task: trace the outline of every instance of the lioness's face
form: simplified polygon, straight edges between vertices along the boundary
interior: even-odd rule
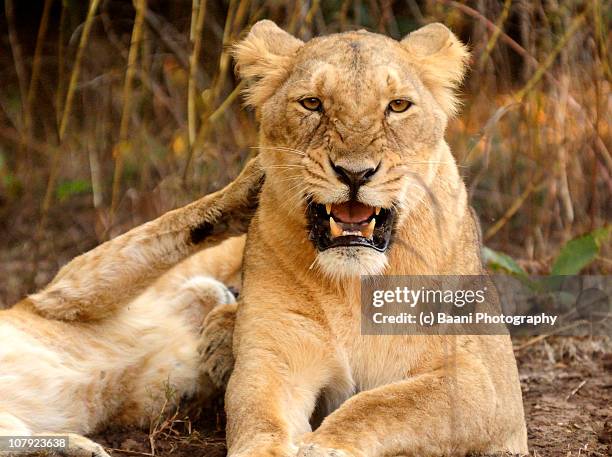
[[[316,248],[319,267],[333,275],[375,274],[385,268],[387,251],[392,243],[394,230],[412,208],[423,199],[434,176],[448,116],[455,108],[451,90],[463,73],[465,50],[447,29],[439,25],[429,26],[399,42],[384,36],[361,31],[327,36],[303,43],[287,34],[267,20],[255,25],[250,34],[237,48],[238,67],[241,73],[259,78],[250,88],[249,101],[257,107],[261,126],[261,161],[266,169],[267,181],[281,196],[287,217],[299,218],[305,226],[304,236],[309,236]],[[438,60],[446,57],[454,45],[451,53],[460,69],[449,69],[451,63]],[[267,60],[272,68],[254,69]]]

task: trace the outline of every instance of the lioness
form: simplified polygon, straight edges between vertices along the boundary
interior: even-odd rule
[[[244,237],[224,238],[245,233],[256,204],[263,173],[255,158],[234,182],[224,189],[134,229],[74,259],[59,272],[50,285],[7,310],[0,311],[0,436],[69,434],[67,454],[75,456],[108,456],[103,447],[80,435],[91,433],[106,425],[149,425],[150,420],[166,412],[163,407],[175,408],[182,397],[207,396],[214,393],[213,384],[221,384],[224,379],[217,379],[214,358],[207,358],[210,366],[201,363],[199,348],[204,318],[214,306],[231,304],[235,300],[224,284],[233,281],[241,268]],[[194,255],[162,276],[165,271],[190,255]],[[222,241],[218,246],[197,252]]]
[[[412,275],[482,274],[477,224],[471,215],[464,184],[444,137],[445,127],[458,106],[455,90],[464,75],[469,52],[447,28],[440,24],[429,24],[399,41],[364,31],[335,34],[302,42],[266,20],[256,23],[246,38],[234,48],[238,72],[248,83],[247,102],[255,108],[260,125],[260,159],[266,174],[259,206],[249,228],[245,252],[242,300],[238,307],[233,338],[235,365],[226,393],[228,455],[235,457],[439,455],[464,455],[469,452],[527,452],[526,430],[516,365],[509,336],[365,336],[360,333],[360,274]],[[313,433],[309,421],[315,411],[325,419]]]

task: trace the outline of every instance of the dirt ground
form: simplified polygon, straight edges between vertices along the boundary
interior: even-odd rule
[[[532,344],[529,340],[515,341],[515,347],[528,344],[517,352],[528,429],[529,445],[532,456],[612,456],[612,358],[610,340],[606,338],[551,337]],[[112,456],[151,455],[151,441],[155,447],[155,455],[183,457],[221,457],[226,455],[224,442],[222,409],[214,408],[204,412],[201,416],[209,418],[192,423],[167,421],[163,430],[155,430],[153,439],[147,432],[131,430],[115,430],[98,435],[93,438],[109,448]]]
[[[515,341],[527,421],[530,450],[532,456],[612,456],[612,341],[608,338],[549,337],[544,339]],[[48,235],[35,242],[31,241],[30,214],[21,211],[18,217],[2,221],[2,231],[9,236],[0,241],[0,308],[15,302],[22,296],[47,283],[60,266],[72,257],[93,247],[96,243],[91,234],[91,220],[83,219],[79,216],[64,220],[66,224],[62,229],[62,236]],[[109,430],[92,438],[106,446],[111,454],[118,457],[132,456],[221,457],[227,455],[224,440],[224,420],[222,407],[218,405],[202,412],[199,419],[191,420],[181,414],[156,424],[149,430]],[[76,211],[70,214],[83,214]]]
[[[570,337],[552,337],[519,349],[517,353],[528,431],[530,455],[534,457],[557,456],[612,456],[612,361],[611,342],[609,338],[590,339]],[[122,430],[110,430],[92,437],[96,441],[104,445],[113,457],[143,456],[206,457],[226,457],[224,437],[224,419],[221,404],[202,411],[200,419],[192,421],[180,415],[160,422],[147,431],[130,429]],[[530,341],[515,341],[516,348]]]

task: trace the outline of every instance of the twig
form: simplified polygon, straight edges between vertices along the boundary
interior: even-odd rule
[[[338,21],[340,25],[340,31],[345,31],[348,27],[347,28],[348,20],[347,22],[348,11],[349,7],[351,3],[351,0],[343,0],[338,13]]]
[[[539,182],[536,185],[536,181],[540,181],[543,173],[538,171],[537,175],[530,181],[525,189],[515,200],[500,219],[492,226],[487,230],[484,236],[484,240],[487,241],[495,235],[516,213],[521,207],[529,195],[543,183]]]
[[[62,1],[61,6],[60,21],[58,39],[58,59],[57,57],[58,66],[57,87],[55,97],[55,118],[57,132],[59,130],[59,126],[63,109],[64,83],[64,60],[65,56],[64,55],[65,48],[64,46],[67,10],[66,5]]]
[[[518,352],[541,341],[542,341],[549,337],[554,335],[579,326],[587,323],[584,321],[578,321],[563,327],[556,329],[547,334],[539,335],[531,339],[520,345],[513,348],[514,352]]]
[[[565,215],[569,223],[568,229],[574,220],[575,214],[570,192],[568,175],[567,171],[568,165],[568,156],[565,137],[558,148],[559,164],[559,181],[560,189],[559,193],[561,202],[565,211]],[[559,105],[560,109],[555,110],[555,115],[557,120],[557,124],[562,132],[566,132],[567,102],[569,90],[569,79],[566,75],[563,79],[563,85],[559,95],[560,100]]]
[[[242,80],[226,98],[221,104],[208,118],[208,122],[213,123],[220,118],[220,117],[235,100],[244,86],[244,82]]]
[[[569,95],[568,100],[570,106],[580,114],[582,115],[595,136],[595,143],[596,147],[608,169],[612,172],[612,157],[600,135],[592,121],[588,117],[584,108],[573,96]],[[491,33],[495,33],[499,28],[487,18],[477,11],[468,6],[453,0],[434,0],[454,7],[465,14],[474,18],[483,23]],[[535,67],[540,67],[541,63],[530,54],[519,44],[504,32],[500,29],[499,33],[500,39],[518,54],[528,61]],[[546,69],[543,75],[555,86],[560,87],[560,82]],[[588,2],[586,9],[581,16],[585,15],[591,6]]]
[[[212,87],[212,96],[211,100],[214,105],[219,96],[228,71],[230,67],[231,57],[229,51],[229,45],[232,39],[234,30],[233,26],[235,18],[237,20],[238,13],[244,14],[244,10],[238,7],[237,2],[243,3],[246,0],[230,0],[227,16],[223,32],[222,49],[219,61],[219,68]]]
[[[509,36],[502,30],[501,30],[491,21],[476,10],[459,2],[450,0],[434,0],[454,7],[465,14],[474,18],[483,23],[488,30],[492,33],[499,33],[499,38],[517,53],[529,61],[535,66],[539,66],[539,62],[531,55],[518,43]]]
[[[612,72],[609,63],[609,55],[607,41],[607,26],[604,24],[602,19],[604,15],[601,10],[601,0],[595,0],[594,3],[593,12],[595,27],[596,40],[601,51],[601,65],[606,76],[609,80],[612,79]]]
[[[502,12],[499,17],[495,25],[495,29],[492,34],[486,46],[484,51],[481,55],[479,61],[479,65],[483,67],[490,54],[494,48],[501,33],[503,29],[502,28],[509,14],[510,8],[512,4],[512,0],[505,0]]]
[[[200,127],[189,149],[182,176],[183,183],[187,182],[187,177],[191,164],[195,150],[198,146],[202,144],[208,133],[210,128],[210,122],[211,110],[219,97],[227,72],[230,67],[230,55],[228,51],[228,47],[233,35],[233,31],[238,29],[237,25],[241,22],[247,10],[246,6],[248,0],[230,0],[228,11],[223,32],[222,45],[222,49],[219,61],[219,68],[216,74],[209,92],[207,100],[207,105],[204,112],[201,117]]]
[[[26,137],[16,130],[9,127],[5,127],[0,125],[0,136],[18,145],[21,143],[23,143],[33,150],[38,151],[42,155],[46,156],[48,155],[52,155],[57,153],[57,148],[51,144],[38,141],[34,139]]]
[[[5,0],[5,12],[8,29],[8,34],[9,42],[15,66],[19,86],[22,108],[26,100],[27,86],[26,79],[27,79],[25,67],[21,50],[21,46],[18,39],[15,22],[13,0]]]
[[[151,78],[149,74],[141,68],[135,68],[136,75],[147,90],[151,91],[156,98],[168,111],[174,119],[177,125],[182,126],[183,120],[177,109],[171,102],[171,98],[165,94],[163,89],[158,82]],[[123,58],[127,61],[130,53],[122,46],[119,38],[112,28],[111,21],[107,12],[103,9],[100,16],[106,33],[110,43],[116,48]],[[149,15],[150,11],[148,8],[145,13],[145,20]]]
[[[115,452],[119,452],[134,455],[138,455],[154,457],[156,455],[155,454],[137,451],[134,451],[116,448],[104,448],[107,450]]]
[[[424,17],[416,0],[407,0],[408,7],[411,13],[419,24],[424,25],[427,23],[427,22]]]
[[[59,136],[60,142],[63,141],[68,124],[71,112],[72,104],[80,75],[81,65],[90,33],[94,18],[100,2],[100,0],[91,0],[90,5],[85,22],[82,30],[76,57],[69,84],[59,129]]]
[[[161,41],[174,55],[177,59],[178,63],[185,69],[189,69],[189,58],[186,51],[182,48],[186,43],[182,43],[174,41],[171,36],[177,40],[180,40],[181,37],[176,29],[169,23],[162,24],[162,18],[161,18],[149,9],[145,13],[145,19],[147,23],[157,35]]]
[[[192,13],[192,21],[195,17],[195,24],[192,22],[191,33],[191,40],[193,44],[193,49],[189,61],[188,101],[188,135],[189,149],[193,148],[196,136],[197,125],[196,112],[196,80],[198,73],[198,63],[201,49],[203,29],[206,15],[207,0],[193,0],[193,11],[198,13],[196,14]]]
[[[38,83],[42,61],[41,56],[46,37],[51,7],[54,0],[45,0],[42,16],[40,21],[33,60],[32,70],[26,103],[24,112],[25,130],[27,136],[32,137],[32,110],[35,98],[36,98]]]
[[[115,165],[112,189],[111,207],[109,217],[109,226],[112,226],[119,199],[120,185],[121,177],[123,169],[123,154],[128,141],[132,102],[132,95],[133,83],[143,31],[144,13],[147,7],[146,0],[139,0],[135,3],[136,11],[135,20],[132,33],[128,57],[127,68],[123,91],[123,103],[119,135],[119,144],[116,150]]]
[[[216,100],[220,93],[222,85],[230,65],[231,56],[228,51],[228,47],[232,38],[233,33],[232,26],[237,10],[237,2],[240,0],[230,0],[228,12],[223,32],[222,49],[219,61],[219,67],[216,80],[213,86],[213,102]]]
[[[546,60],[538,66],[534,74],[524,87],[515,94],[515,97],[519,102],[523,100],[526,94],[528,94],[547,72],[560,52],[564,47],[568,40],[573,36],[584,21],[586,12],[583,12],[573,20],[563,36],[556,45],[552,52],[548,54]]]
[[[101,0],[91,0],[90,5],[81,35],[67,93],[62,116],[59,126],[58,141],[60,146],[52,156],[50,173],[46,190],[42,206],[42,214],[38,229],[39,234],[46,224],[46,220],[51,203],[58,171],[59,160],[63,141],[71,113],[72,103],[78,82],[80,73],[81,65],[95,15]]]
[[[238,5],[236,12],[233,19],[232,30],[236,31],[241,29],[242,22],[245,17],[250,5],[250,0],[241,0]]]
[[[570,392],[565,399],[567,401],[572,397],[586,384],[587,380],[585,379],[574,389]]]

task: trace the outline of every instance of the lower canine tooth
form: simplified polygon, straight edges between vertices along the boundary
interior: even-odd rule
[[[362,236],[366,237],[367,238],[372,238],[374,231],[376,223],[376,219],[372,218],[369,224],[362,231]]]
[[[331,238],[335,238],[342,235],[342,230],[337,224],[331,215],[329,219],[330,224],[330,228]]]

